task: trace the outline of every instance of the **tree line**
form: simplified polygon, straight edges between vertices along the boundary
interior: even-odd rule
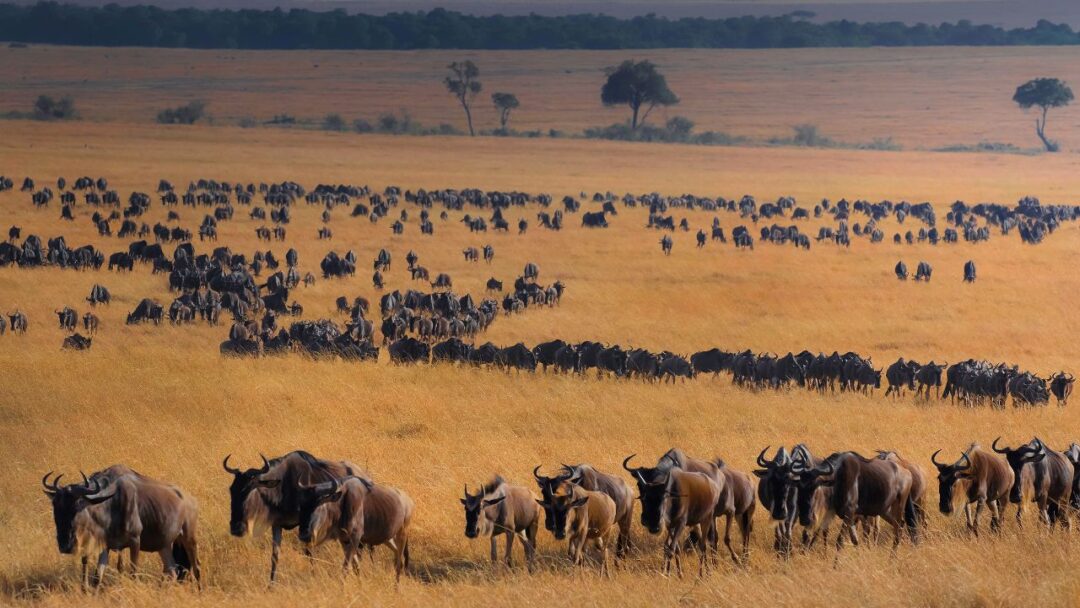
[[[705,18],[670,19],[649,15],[626,19],[590,14],[555,17],[538,16],[472,16],[442,9],[382,15],[349,14],[342,10],[319,12],[304,10],[169,10],[148,6],[118,6],[90,7],[43,1],[33,5],[0,4],[0,41],[93,46],[265,49],[633,49],[662,48],[788,48],[807,47],[1080,45],[1080,35],[1068,25],[1040,20],[1034,27],[1009,29],[965,21],[939,24],[857,23],[845,20],[816,24],[795,14],[777,17]]]

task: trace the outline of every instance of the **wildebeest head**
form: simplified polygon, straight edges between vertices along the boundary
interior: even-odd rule
[[[298,490],[299,522],[298,533],[299,540],[304,543],[310,543],[313,539],[313,525],[315,513],[318,507],[328,502],[335,501],[341,498],[343,491],[342,481],[332,477],[329,481],[319,483],[311,485],[299,485]],[[362,510],[356,516],[363,517]],[[368,486],[367,480],[361,480]]]
[[[552,477],[543,476],[539,474],[540,466],[534,468],[533,474],[541,493],[542,499],[538,502],[543,507],[545,514],[545,528],[550,531],[555,532],[555,522],[552,508],[550,506],[553,498],[559,491],[562,486],[571,480],[572,475],[564,470],[557,475]]]
[[[570,532],[571,513],[574,509],[584,506],[588,501],[588,495],[580,495],[573,484],[567,483],[561,483],[549,495],[536,500],[548,515],[548,529],[552,531],[556,540],[563,540]]]
[[[959,460],[952,464],[939,463],[936,458],[941,451],[940,449],[933,453],[931,458],[932,462],[938,470],[939,490],[939,510],[945,515],[951,514],[953,509],[953,490],[957,481],[970,479],[974,476],[971,472],[972,464],[967,452],[963,452]]]
[[[785,521],[789,518],[790,498],[791,494],[794,490],[793,482],[796,478],[792,474],[792,459],[785,447],[780,446],[771,461],[765,459],[769,447],[764,448],[757,458],[757,464],[760,468],[755,470],[754,474],[760,479],[758,492],[762,502],[769,510],[771,518],[778,521]]]
[[[72,554],[76,547],[76,533],[75,518],[83,509],[110,499],[115,494],[115,490],[106,494],[98,479],[88,480],[83,474],[83,482],[60,487],[59,482],[63,475],[59,475],[50,481],[52,470],[41,479],[45,494],[50,500],[52,505],[58,548],[62,554]]]
[[[640,517],[641,524],[652,534],[659,534],[663,526],[663,513],[671,467],[629,467],[629,461],[636,456],[632,454],[623,460],[623,467],[633,476],[638,488],[642,509]],[[665,454],[660,463],[671,458]]]
[[[841,453],[832,455],[816,464],[805,447],[800,445],[796,450],[802,449],[793,454],[791,471],[790,475],[796,489],[796,508],[800,523],[805,526],[811,525],[815,519],[814,508],[814,497],[819,487],[833,485],[838,464],[845,455]]]
[[[233,536],[242,537],[248,532],[249,523],[255,516],[254,509],[263,501],[257,499],[257,490],[262,487],[269,488],[275,487],[279,484],[280,480],[263,479],[262,476],[269,472],[271,465],[265,456],[260,455],[263,461],[263,466],[257,469],[253,468],[242,471],[228,465],[231,454],[223,459],[223,469],[234,477],[229,489],[231,510],[230,519],[230,531]]]
[[[997,437],[992,444],[992,449],[997,453],[1004,455],[1014,474],[1014,480],[1010,492],[1010,502],[1017,504],[1021,502],[1022,496],[1022,471],[1025,465],[1042,461],[1047,455],[1045,446],[1039,438],[1034,438],[1029,442],[1016,448],[1003,447],[999,448],[997,444],[1001,437]]]
[[[506,499],[506,494],[486,500],[485,486],[481,483],[480,490],[475,494],[469,495],[467,484],[464,486],[464,497],[460,499],[465,511],[465,536],[470,539],[489,535],[493,532],[492,518],[488,517],[486,513],[487,509],[494,507]]]

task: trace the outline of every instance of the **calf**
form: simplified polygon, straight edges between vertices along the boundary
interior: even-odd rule
[[[299,539],[311,548],[329,539],[339,540],[344,552],[343,571],[347,573],[350,564],[358,572],[361,548],[387,545],[395,552],[395,581],[400,581],[401,574],[409,566],[409,528],[415,509],[413,500],[401,490],[377,484],[353,475],[341,480],[333,478],[329,481],[299,488]]]
[[[536,536],[539,523],[539,508],[531,491],[523,487],[510,485],[497,475],[490,483],[481,486],[476,494],[470,495],[466,484],[461,502],[465,511],[465,534],[467,538],[490,536],[490,554],[493,563],[497,561],[497,537],[503,534],[506,538],[505,560],[508,567],[512,566],[512,548],[515,537],[520,537],[524,546],[525,557],[531,571],[533,564],[536,546]]]

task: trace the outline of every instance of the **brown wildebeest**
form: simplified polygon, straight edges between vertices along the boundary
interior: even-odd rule
[[[88,350],[92,344],[92,338],[83,336],[80,334],[76,333],[69,336],[65,337],[62,343],[62,348],[68,350]]]
[[[611,543],[611,536],[620,534],[616,524],[616,505],[610,496],[603,492],[586,490],[579,486],[568,482],[561,482],[546,498],[536,500],[549,515],[552,531],[556,540],[562,540],[569,535],[568,555],[575,565],[582,565],[584,558],[584,545],[591,540],[600,553],[601,563],[601,574],[610,574],[608,555],[608,547]]]
[[[525,557],[530,569],[533,565],[539,521],[539,508],[531,491],[523,487],[510,485],[497,475],[491,482],[482,485],[477,493],[470,495],[466,484],[461,502],[465,511],[465,536],[472,539],[481,536],[490,536],[490,553],[493,564],[498,561],[497,548],[497,539],[501,534],[506,536],[505,560],[508,567],[512,566],[512,550],[514,538],[520,537],[524,546]]]
[[[641,495],[645,486],[662,480],[665,472],[675,467],[692,472],[700,472],[716,479],[721,489],[720,497],[717,502],[716,517],[726,517],[724,541],[735,564],[740,563],[740,558],[733,550],[730,539],[731,526],[733,519],[737,522],[742,538],[742,561],[747,560],[749,555],[749,544],[753,523],[752,519],[756,506],[755,484],[749,475],[729,468],[721,459],[711,462],[689,457],[681,450],[673,447],[661,457],[655,468],[642,467],[638,468],[628,467],[629,462],[634,456],[627,457],[623,463],[624,468],[634,477]],[[715,549],[718,542],[717,535],[709,539]],[[645,516],[643,511],[642,518],[643,523]]]
[[[616,558],[623,558],[630,545],[630,534],[633,518],[633,490],[625,480],[616,476],[600,472],[587,463],[574,466],[564,464],[559,474],[554,477],[543,477],[538,474],[539,466],[534,469],[534,476],[541,491],[542,497],[546,500],[564,483],[575,484],[586,490],[602,492],[608,495],[614,501],[616,508],[615,520],[619,528],[619,535],[616,547]],[[546,509],[545,528],[553,531],[552,513]]]
[[[715,537],[715,521],[722,490],[720,484],[722,478],[715,466],[708,473],[686,471],[678,467],[673,466],[661,473],[657,481],[646,481],[643,473],[636,472],[642,505],[641,523],[654,535],[666,530],[667,534],[664,546],[665,574],[670,574],[672,557],[674,559],[678,575],[682,577],[681,545],[684,532],[696,538],[699,552],[699,575],[703,575],[710,549],[715,549],[715,543],[709,543],[710,539]],[[733,559],[737,560],[732,550]]]
[[[993,441],[992,450],[1005,456],[1014,476],[1010,492],[1010,502],[1017,505],[1016,517],[1018,525],[1022,527],[1022,517],[1024,509],[1024,490],[1033,491],[1033,500],[1037,504],[1041,521],[1051,527],[1059,521],[1067,528],[1069,524],[1068,510],[1072,491],[1072,482],[1074,475],[1074,467],[1065,454],[1050,449],[1037,437],[1027,443],[1016,448],[997,447],[1000,436]]]
[[[184,580],[190,573],[201,587],[201,578],[196,537],[198,513],[196,501],[176,486],[146,477],[123,465],[115,465],[93,474],[88,480],[84,474],[82,483],[59,486],[60,475],[50,481],[52,471],[43,477],[42,483],[52,504],[58,547],[61,553],[71,554],[77,551],[83,555],[83,585],[90,584],[86,556],[98,549],[98,554],[95,582],[99,585],[111,551],[129,550],[132,572],[136,570],[141,550],[159,552],[166,575]]]
[[[409,566],[409,528],[415,509],[412,499],[399,489],[377,484],[369,480],[353,475],[341,480],[334,478],[325,482],[299,488],[299,537],[310,549],[329,539],[339,540],[344,553],[343,572],[347,574],[350,564],[358,573],[360,562],[360,552],[365,547],[372,548],[379,545],[386,545],[394,551],[396,580],[400,581],[401,574]]]
[[[960,459],[952,464],[939,463],[936,459],[941,450],[934,452],[931,459],[938,470],[939,490],[939,510],[948,516],[953,510],[953,494],[955,485],[959,482],[965,494],[964,512],[968,529],[977,537],[979,533],[979,516],[983,508],[989,508],[991,513],[991,530],[995,531],[1000,529],[1004,516],[1004,503],[1014,481],[1014,474],[1006,461],[983,449],[976,443],[972,443],[961,455]],[[973,515],[970,508],[972,503],[977,504]]]
[[[912,481],[912,473],[892,459],[868,459],[854,452],[837,452],[824,459],[820,465],[810,468],[803,467],[801,460],[796,462],[792,473],[799,477],[800,490],[814,490],[821,485],[832,485],[832,492],[826,503],[826,510],[820,526],[826,529],[833,518],[838,516],[841,521],[841,528],[837,536],[836,550],[842,549],[846,531],[856,545],[855,526],[859,517],[869,518],[880,517],[892,526],[894,531],[893,548],[899,546],[905,526],[914,543],[916,522],[913,509],[909,504]]]
[[[294,451],[280,457],[268,460],[262,455],[263,464],[261,468],[243,470],[229,467],[228,463],[230,456],[226,456],[223,462],[223,469],[234,476],[229,489],[231,508],[230,531],[233,536],[242,537],[248,533],[250,527],[270,526],[272,531],[272,547],[270,581],[275,581],[283,530],[295,529],[300,523],[300,486],[320,483],[360,473],[359,468],[345,461],[328,461],[320,459],[304,451]]]
[[[878,450],[878,457],[887,460],[892,460],[907,470],[911,474],[912,480],[911,489],[909,495],[909,503],[916,526],[916,532],[927,524],[927,513],[925,503],[925,497],[927,486],[927,479],[924,470],[918,465],[904,458],[894,451]]]

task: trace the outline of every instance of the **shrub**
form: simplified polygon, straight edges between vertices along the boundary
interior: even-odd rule
[[[253,128],[257,126],[257,121],[253,117],[247,116],[239,119],[238,125],[242,128]]]
[[[322,129],[329,131],[338,131],[338,132],[346,130],[346,121],[338,114],[332,113],[325,116],[322,123]]]
[[[51,97],[46,95],[40,95],[34,103],[33,117],[39,120],[70,120],[76,118],[76,113],[73,99],[67,96],[57,99]]]
[[[794,136],[792,141],[795,145],[811,147],[826,147],[831,145],[832,141],[820,133],[817,126],[813,124],[805,123],[793,126]]]
[[[285,113],[274,116],[267,124],[276,125],[288,125],[295,124],[297,121],[296,117]]]
[[[362,119],[355,119],[352,126],[354,131],[358,133],[370,133],[374,131],[374,127],[371,123],[366,120]]]
[[[174,108],[165,109],[158,113],[157,118],[157,122],[163,124],[180,124],[189,125],[193,124],[204,117],[206,104],[201,101],[192,101],[187,104]]]

